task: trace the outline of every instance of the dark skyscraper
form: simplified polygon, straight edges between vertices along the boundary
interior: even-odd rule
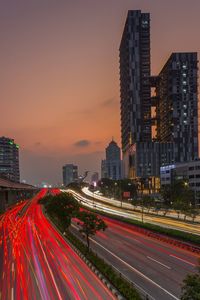
[[[159,74],[158,86],[157,87],[158,105],[157,109],[158,119],[157,137],[160,142],[173,142],[174,146],[174,158],[175,162],[184,162],[193,160],[198,158],[198,102],[197,79],[197,53],[172,53],[170,57]]]
[[[18,182],[20,181],[19,162],[19,145],[15,144],[13,139],[5,137],[0,137],[0,175],[6,177],[11,180]]]
[[[66,186],[71,183],[74,182],[76,182],[78,179],[78,166],[71,164],[67,164],[63,166],[63,182],[64,186]]]
[[[128,12],[124,30],[120,46],[120,81],[121,103],[121,131],[122,145],[124,176],[134,179],[142,178],[142,180],[151,178],[153,183],[160,174],[160,167],[178,162],[184,162],[193,160],[198,158],[198,119],[197,76],[197,53],[173,53],[166,63],[158,76],[150,76],[150,15],[137,10]]]
[[[150,80],[150,17],[149,13],[143,13],[139,10],[129,11],[127,17],[123,34],[120,46],[120,82],[121,104],[121,131],[122,145],[123,159],[125,163],[125,175],[128,175],[129,170],[127,164],[128,164],[130,147],[133,143],[140,142],[151,141],[151,104],[150,99],[151,95]]]

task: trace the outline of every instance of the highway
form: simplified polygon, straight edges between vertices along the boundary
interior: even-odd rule
[[[38,195],[34,197],[30,203],[25,203],[17,205],[3,215],[0,222],[0,299],[5,300],[33,300],[37,300],[42,299],[46,300],[81,299],[85,300],[108,299],[115,299],[111,293],[87,266],[72,249],[69,245],[45,217],[37,201],[47,193],[43,189]]]
[[[105,217],[103,217],[108,226],[105,232],[98,233],[96,237],[91,238],[91,244],[93,249],[109,263],[113,265],[118,270],[129,280],[135,284],[137,288],[143,292],[143,294],[148,294],[150,299],[163,300],[179,299],[181,290],[181,285],[183,280],[187,274],[196,272],[196,270],[198,255],[149,237],[139,232],[135,231],[134,226],[126,224],[122,222]],[[73,191],[69,191],[74,195],[76,199],[87,207],[94,207],[104,211],[111,210],[114,208],[109,208],[104,204],[100,204],[90,199],[88,199]],[[75,220],[71,228],[71,229],[77,236],[81,237]]]
[[[95,207],[95,209],[113,214],[127,218],[141,221],[141,212],[136,211],[131,209],[132,205],[128,203],[123,203],[123,207],[121,209],[121,202],[117,200],[110,199],[99,195],[97,195],[91,192],[86,188],[82,189],[86,195],[82,196],[76,192],[71,189],[66,190],[76,195],[77,199],[81,200],[83,205],[91,207]],[[200,223],[196,223],[194,224],[171,218],[161,217],[163,216],[151,215],[144,213],[144,222],[150,223],[164,227],[175,229],[193,234],[200,235]],[[65,189],[61,191],[66,191]]]
[[[133,226],[105,217],[102,217],[108,226],[105,232],[99,232],[96,236],[91,238],[91,247],[103,258],[110,264],[112,264],[122,275],[135,284],[138,289],[144,294],[149,296],[149,299],[166,300],[179,299],[181,290],[180,288],[182,281],[188,273],[194,273],[196,270],[198,256],[175,247],[153,239],[135,231]],[[76,221],[75,219],[70,230],[81,238]]]

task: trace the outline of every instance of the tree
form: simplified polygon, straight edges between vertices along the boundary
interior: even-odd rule
[[[65,229],[71,224],[71,220],[79,211],[79,205],[78,203],[71,194],[67,193],[60,193],[60,194],[53,196],[54,195],[49,195],[43,198],[39,203],[44,204],[48,214],[52,217]]]
[[[107,227],[106,223],[100,218],[96,215],[96,214],[85,211],[80,211],[77,217],[80,221],[80,222],[76,223],[81,226],[80,232],[86,235],[87,245],[88,250],[89,252],[90,242],[89,237],[96,234],[96,232],[102,230],[104,231]]]
[[[184,280],[183,279],[182,291],[181,300],[199,300],[200,298],[200,266],[198,266],[198,273],[192,274],[188,274]]]
[[[182,195],[178,196],[176,197],[178,198],[175,198],[172,205],[174,210],[177,212],[178,218],[180,217],[180,213],[182,208],[183,202],[181,196]]]
[[[150,209],[154,206],[155,206],[155,202],[153,198],[148,195],[146,195],[142,197],[142,202],[143,206],[147,209],[148,213]]]
[[[172,186],[170,185],[166,185],[162,186],[160,191],[163,201],[164,208],[165,207],[170,207],[172,199]]]
[[[138,197],[134,197],[131,202],[131,203],[135,209],[137,205],[139,205],[140,202],[139,201],[137,198]]]
[[[193,207],[191,207],[188,214],[189,214],[192,219],[193,223],[196,217],[199,213],[199,211]]]

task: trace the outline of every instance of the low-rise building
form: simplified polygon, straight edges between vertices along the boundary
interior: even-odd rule
[[[174,180],[178,179],[185,180],[185,183],[188,184],[191,189],[195,191],[195,197],[199,202],[200,198],[200,159],[192,161],[183,163],[177,163],[169,165],[163,166],[160,168],[160,172],[161,186],[172,184]]]

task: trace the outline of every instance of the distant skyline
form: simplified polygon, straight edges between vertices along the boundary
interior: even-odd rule
[[[151,54],[152,74],[157,74],[172,52],[200,51],[200,42],[199,35],[200,21],[199,16],[200,4],[198,0],[189,1],[181,0],[168,1],[160,0],[106,0],[98,1],[86,0],[68,1],[64,0],[54,1],[48,0],[14,1],[2,0],[0,4],[0,58],[1,68],[0,93],[1,99],[0,136],[12,137],[20,146],[20,159],[21,179],[34,184],[44,181],[51,183],[62,182],[62,165],[69,163],[77,164],[81,173],[86,170],[99,172],[101,161],[104,157],[105,148],[112,138],[121,146],[120,134],[119,89],[119,46],[128,9],[140,9],[151,14]]]

